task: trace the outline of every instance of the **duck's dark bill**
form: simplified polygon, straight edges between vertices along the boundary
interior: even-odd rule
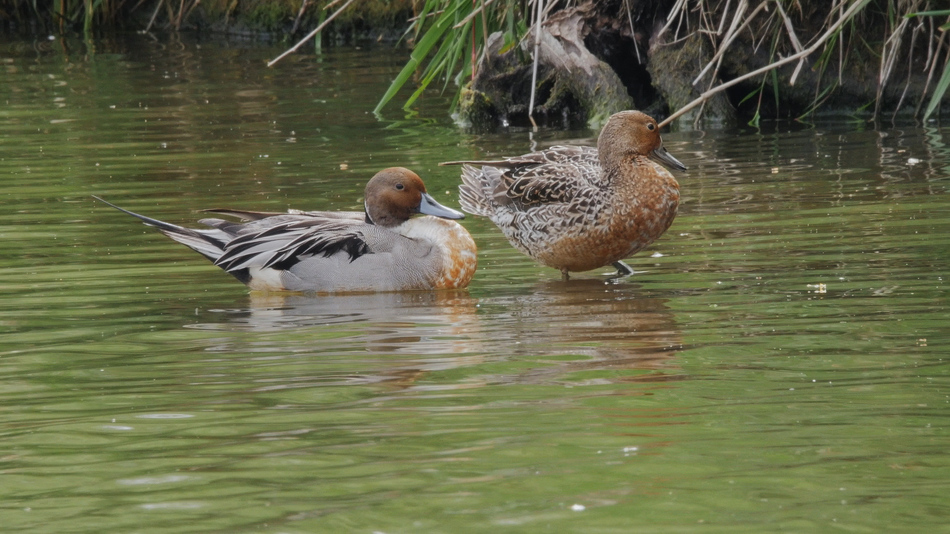
[[[674,157],[662,146],[661,146],[649,153],[651,159],[672,170],[679,170],[683,171],[688,170],[686,166]]]

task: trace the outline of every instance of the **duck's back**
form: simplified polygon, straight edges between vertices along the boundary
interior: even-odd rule
[[[536,208],[554,204],[571,202],[574,197],[585,195],[585,190],[599,187],[600,168],[597,157],[597,150],[589,147],[571,146],[555,146],[545,150],[497,161],[478,161],[464,162],[460,192],[460,204],[466,212],[489,217],[498,224],[493,217],[500,216],[504,221],[511,213],[524,212]]]
[[[496,162],[470,162],[463,167],[460,200],[463,210],[490,218],[514,246],[526,254],[542,261],[543,250],[551,247],[566,235],[574,234],[596,215],[604,200],[605,194],[597,150],[591,147],[569,146],[556,146],[545,150]]]

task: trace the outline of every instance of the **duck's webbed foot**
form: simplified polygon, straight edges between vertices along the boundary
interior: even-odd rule
[[[631,276],[636,272],[631,267],[622,261],[617,261],[612,263],[611,265],[617,269],[617,273],[614,278],[621,278]]]
[[[569,281],[569,271],[566,269],[561,269],[562,281]]]

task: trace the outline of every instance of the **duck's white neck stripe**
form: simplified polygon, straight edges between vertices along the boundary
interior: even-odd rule
[[[372,219],[369,213],[369,210],[367,205],[365,201],[364,202],[364,207],[365,221],[366,223],[375,225],[376,223]]]

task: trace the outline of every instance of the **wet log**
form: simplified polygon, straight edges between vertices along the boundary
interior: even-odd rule
[[[596,14],[592,3],[560,11],[548,18],[538,33],[538,65],[535,100],[537,104],[531,113],[540,122],[568,127],[583,125],[598,129],[612,113],[633,107],[633,100],[617,74],[611,67],[588,50],[584,42],[592,27],[590,22]],[[499,33],[489,36],[488,51],[479,64],[474,81],[462,91],[458,116],[462,122],[477,126],[529,124],[529,105],[532,83],[533,55],[535,48],[534,29],[520,44],[506,47],[503,36]]]

